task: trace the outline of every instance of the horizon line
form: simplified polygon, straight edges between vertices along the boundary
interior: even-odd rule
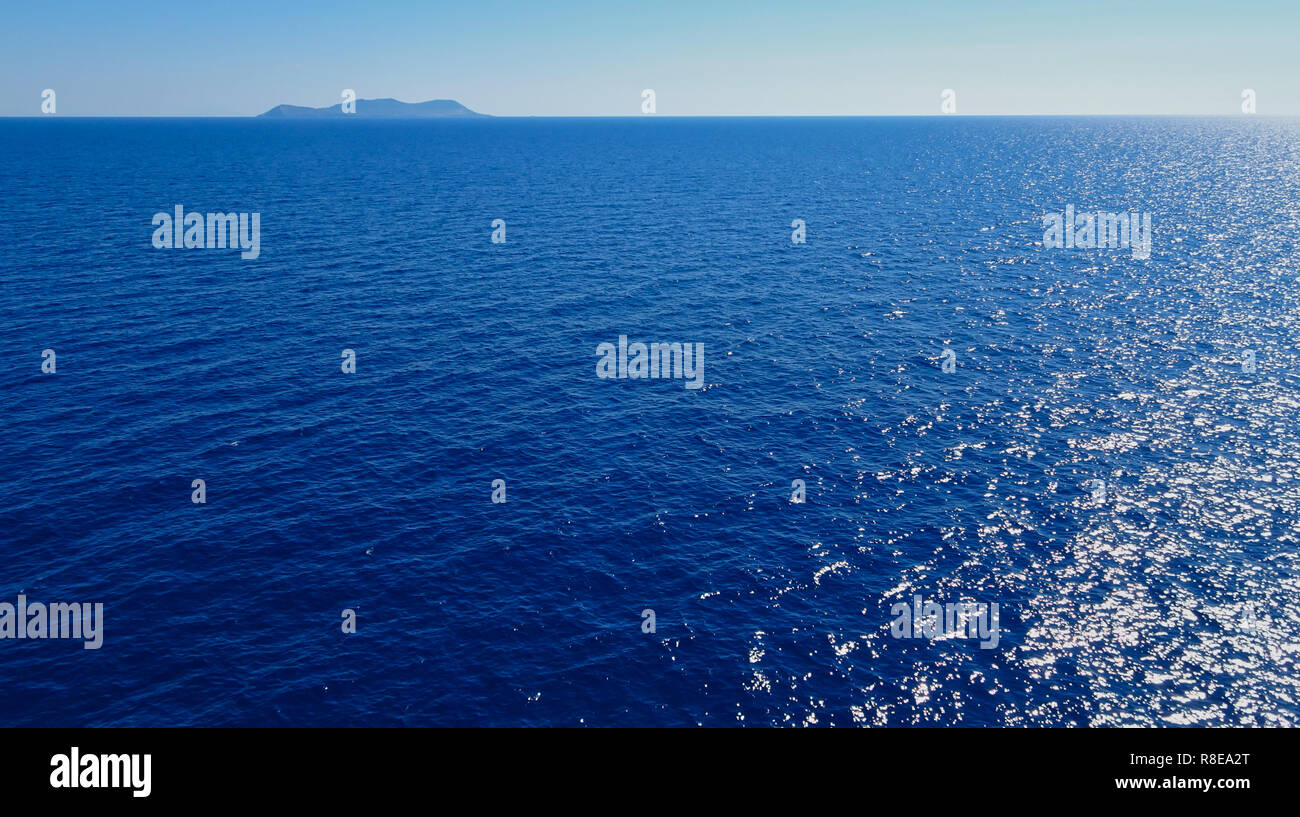
[[[479,121],[487,119],[607,119],[611,118],[628,119],[710,119],[725,118],[744,119],[911,118],[973,119],[977,118],[1152,117],[1174,118],[1181,117],[1226,118],[1298,118],[1300,113],[1264,114],[1258,113],[1047,113],[915,114],[641,114],[483,114],[476,111],[477,116],[373,116],[350,114],[327,117],[266,117],[262,114],[1,114],[0,119],[266,119],[270,121],[303,121],[332,122],[356,119],[398,121]]]

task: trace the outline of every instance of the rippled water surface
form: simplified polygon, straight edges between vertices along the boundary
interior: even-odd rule
[[[0,124],[0,395],[0,600],[104,602],[104,647],[94,652],[68,641],[0,640],[0,723],[11,725],[1294,725],[1300,716],[1297,524],[1300,520],[1300,121],[1276,119],[645,119],[328,122],[233,120],[10,120]],[[242,261],[234,250],[155,250],[151,217],[179,204],[191,210],[261,212],[261,258]],[[1153,214],[1153,253],[1143,261],[1124,250],[1044,249],[1042,216],[1065,208]],[[704,343],[704,386],[597,378],[595,347],[618,339]],[[914,598],[1000,604],[1000,642],[892,638],[890,606]],[[339,371],[343,348],[357,350],[356,374]],[[806,220],[807,244],[791,243],[791,220]],[[57,373],[41,374],[43,349],[57,350]],[[189,501],[194,478],[206,480],[207,504]],[[793,479],[807,482],[807,503],[789,502]],[[357,633],[340,632],[343,609],[357,611]],[[490,243],[495,218],[507,221],[507,243]],[[507,481],[507,503],[489,501],[496,478]],[[655,610],[656,633],[641,632],[644,609]],[[943,348],[956,352],[956,371],[942,372]]]

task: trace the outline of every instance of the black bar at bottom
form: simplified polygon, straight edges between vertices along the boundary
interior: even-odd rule
[[[843,786],[893,792],[910,802],[1044,806],[1084,803],[1181,802],[1190,795],[1222,807],[1262,793],[1277,798],[1291,786],[1281,766],[1292,754],[1291,736],[1284,730],[1015,730],[917,729],[852,731],[834,735],[756,735],[734,730],[685,736],[678,730],[409,730],[89,729],[85,730],[8,730],[0,754],[0,786],[6,801],[86,807],[115,803],[133,808],[158,805],[395,804],[411,798],[452,808],[448,795],[471,796],[483,804],[505,798],[536,799],[534,807],[556,799],[623,798],[629,804],[689,797],[691,790],[739,802],[760,801],[771,793],[817,800]]]

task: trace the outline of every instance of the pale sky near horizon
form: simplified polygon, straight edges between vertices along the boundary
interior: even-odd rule
[[[451,99],[492,115],[641,115],[641,89],[654,88],[659,115],[938,115],[942,89],[957,91],[957,114],[1241,114],[1241,90],[1255,89],[1259,115],[1300,115],[1300,0],[1065,2],[917,0],[881,4],[864,0],[648,2],[615,6],[612,2],[509,3],[502,0],[291,4],[239,0],[211,3],[41,1],[9,4],[0,27],[0,116],[40,116],[42,90],[55,89],[58,116],[252,116],[282,103],[319,107],[339,103],[342,88],[355,89],[358,98]]]

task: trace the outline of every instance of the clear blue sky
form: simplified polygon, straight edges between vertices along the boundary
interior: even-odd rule
[[[643,2],[499,2],[495,0],[367,3],[187,2],[11,0],[0,19],[0,115],[39,115],[42,89],[56,90],[58,115],[251,115],[282,103],[323,106],[339,102],[341,88],[354,88],[360,98],[455,99],[476,110],[497,115],[640,115],[641,89],[655,89],[659,115],[937,115],[941,90],[955,89],[958,114],[1239,114],[1242,88],[1256,90],[1260,115],[1300,115],[1300,0],[1068,2],[914,0],[888,3],[830,0]]]

